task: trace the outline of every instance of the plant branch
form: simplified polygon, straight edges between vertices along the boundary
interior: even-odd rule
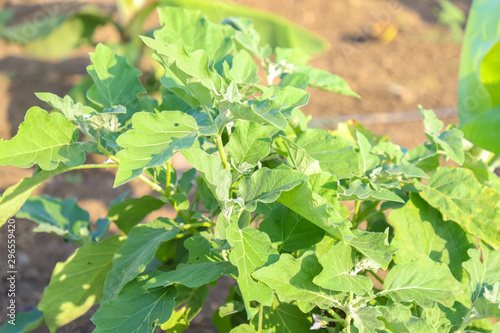
[[[217,139],[217,147],[219,151],[221,158],[223,164],[225,169],[230,169],[229,165],[228,164],[224,150],[222,143],[222,142],[220,135]]]
[[[86,164],[82,165],[75,167],[68,168],[66,171],[80,170],[84,169],[88,169],[107,168],[117,168],[118,166],[118,164]]]
[[[381,279],[376,273],[371,270],[368,270],[369,273],[378,281],[383,284],[384,282],[385,281]]]

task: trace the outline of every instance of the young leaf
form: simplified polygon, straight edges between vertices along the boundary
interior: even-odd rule
[[[266,306],[271,306],[273,298],[273,294],[272,290],[261,282],[255,281],[251,275],[255,270],[275,260],[278,255],[278,251],[273,247],[269,238],[266,234],[252,227],[247,227],[240,229],[236,223],[232,223],[226,231],[227,239],[232,248],[229,258],[232,264],[238,268],[238,275],[237,282],[242,294],[248,319],[252,318],[259,310],[250,305],[250,301],[256,301]]]
[[[358,251],[374,261],[384,269],[387,269],[389,264],[392,260],[392,256],[397,250],[395,247],[388,245],[387,237],[388,237],[387,233],[373,232],[364,232],[358,229],[359,230],[354,230],[354,234],[356,237],[351,240],[349,244],[350,245],[358,250]]]
[[[107,273],[103,291],[102,302],[105,302],[118,296],[123,287],[143,272],[147,265],[153,258],[161,243],[169,240],[176,236],[180,230],[172,220],[165,218],[159,218],[147,224],[139,224],[132,228],[125,243],[115,254],[113,260],[113,268]]]
[[[90,101],[105,108],[111,108],[114,106],[120,105],[126,108],[126,114],[118,118],[123,122],[131,118],[134,113],[141,111],[142,108],[136,95],[146,92],[138,77],[141,73],[138,69],[127,63],[126,58],[118,55],[110,48],[102,44],[98,44],[95,52],[89,54],[93,65],[88,66],[87,70],[94,82],[93,86],[87,91],[87,96]]]
[[[299,66],[292,71],[295,73],[299,73],[306,74],[309,78],[309,86],[336,93],[338,94],[360,98],[360,96],[350,88],[346,81],[340,77],[323,70],[318,69],[307,66]]]
[[[149,290],[144,287],[149,276],[140,276],[126,285],[118,296],[102,304],[92,318],[92,322],[97,326],[94,332],[98,333],[107,332],[124,332],[153,333],[156,326],[167,321],[172,314],[175,304],[175,298],[177,294],[175,287],[163,288]]]
[[[314,252],[308,251],[297,259],[289,254],[281,254],[279,261],[258,270],[252,274],[254,278],[264,283],[275,291],[280,301],[285,302],[292,300],[296,301],[301,311],[305,313],[309,312],[316,306],[322,309],[341,306],[340,301],[345,294],[322,288],[313,283],[314,277],[320,273],[322,269]]]
[[[360,152],[360,170],[363,175],[368,171],[379,165],[380,161],[376,155],[371,153],[372,146],[368,140],[360,131],[356,131],[357,140]]]
[[[0,227],[11,217],[15,215],[36,188],[44,181],[60,173],[67,171],[70,168],[64,165],[60,165],[57,169],[50,171],[41,170],[33,175],[32,177],[23,179],[18,183],[6,189],[0,199]]]
[[[282,137],[283,143],[285,147],[288,154],[287,159],[288,164],[293,168],[298,171],[309,176],[318,173],[322,172],[321,168],[318,161],[314,159],[308,154],[306,150],[299,146],[291,140],[286,137]]]
[[[280,205],[272,210],[270,214],[259,224],[259,230],[260,230],[268,234],[273,243],[277,244],[278,250],[290,252],[308,248],[321,240],[324,235],[324,231],[309,221],[304,217],[299,215],[283,205]]]
[[[358,329],[359,333],[367,333],[376,332],[384,327],[384,322],[376,318],[383,316],[382,314],[377,308],[373,307],[360,307],[353,310],[352,317],[354,322],[354,326]]]
[[[383,188],[375,189],[368,183],[366,183],[359,179],[355,179],[349,186],[349,187],[342,192],[339,191],[340,199],[344,201],[355,200],[363,200],[386,201],[390,201],[404,203],[404,200],[390,190]]]
[[[71,97],[67,95],[63,98],[51,93],[36,93],[35,95],[41,100],[49,104],[51,107],[65,115],[68,120],[73,121],[77,121],[81,117],[85,115],[89,115],[96,111],[87,106],[84,106],[80,103],[75,103]]]
[[[395,235],[391,244],[397,248],[394,259],[395,263],[400,264],[416,258],[420,255],[424,255],[428,256],[435,261],[444,263],[448,265],[453,275],[459,280],[461,280],[462,272],[462,262],[468,258],[467,250],[476,246],[475,238],[464,232],[462,228],[455,223],[448,221],[443,221],[440,213],[417,195],[412,193],[409,200],[406,205],[402,208],[391,211],[389,215],[389,219],[395,230]]]
[[[224,77],[230,81],[234,81],[239,84],[253,84],[258,83],[260,79],[258,75],[259,68],[251,56],[247,51],[243,49],[238,52],[233,58],[231,68],[230,68],[226,61],[224,64]]]
[[[197,288],[203,285],[217,280],[222,275],[227,275],[229,276],[237,274],[237,269],[230,262],[224,261],[220,261],[216,262],[209,262],[197,264],[179,264],[174,271],[162,272],[152,275],[151,279],[147,283],[145,287],[149,289],[159,287],[165,287],[174,284],[180,284],[190,288]]]
[[[331,172],[338,179],[349,178],[353,176],[351,175],[360,173],[359,166],[359,155],[345,138],[332,136],[323,130],[317,129],[312,130],[310,129],[301,134],[296,141],[297,145],[305,149],[312,158],[318,160],[323,171]]]
[[[115,181],[115,187],[121,185],[142,174],[143,170],[150,167],[159,166],[171,159],[175,151],[185,150],[191,147],[195,142],[198,135],[198,126],[194,118],[179,111],[165,111],[159,114],[154,114],[143,112],[135,114],[132,119],[133,129],[126,132],[118,137],[117,143],[125,149],[118,152],[117,156],[120,162]]]
[[[140,222],[151,212],[161,208],[165,204],[161,199],[146,195],[139,198],[131,198],[113,205],[108,212],[108,218],[117,225],[118,228],[126,234],[128,234],[133,227]]]
[[[320,257],[320,262],[323,267],[321,273],[314,278],[313,282],[320,287],[336,291],[353,292],[358,295],[362,295],[369,291],[371,291],[373,287],[373,282],[369,277],[356,275],[351,273],[356,263],[356,252],[354,248],[341,242],[336,242],[327,253]]]
[[[106,274],[112,268],[112,259],[117,249],[121,247],[125,237],[121,236],[112,236],[99,243],[88,243],[76,250],[74,254],[67,259],[65,263],[58,263],[54,269],[50,282],[43,295],[38,307],[44,314],[44,320],[51,332],[54,332],[60,327],[70,322],[84,314],[95,304],[99,303],[101,297]]]
[[[500,195],[491,188],[485,187],[478,182],[471,171],[463,168],[449,168],[441,167],[431,174],[427,185],[420,183],[415,184],[417,188],[422,191],[421,196],[434,207],[438,209],[443,215],[443,220],[451,220],[457,223],[468,232],[490,244],[496,248],[500,248],[500,233],[497,231],[500,226]]]
[[[206,16],[200,11],[188,10],[181,8],[166,6],[158,9],[159,18],[162,27],[154,32],[155,39],[168,44],[179,44],[184,46],[187,52],[193,52],[197,50],[205,50],[208,54],[210,59],[213,59],[216,63],[222,60],[234,46],[231,40],[231,37],[235,31],[228,26],[219,24],[215,24],[208,20]]]
[[[431,308],[437,302],[449,307],[454,303],[455,299],[454,294],[462,291],[460,285],[451,273],[447,265],[435,262],[425,256],[420,256],[404,264],[397,265],[392,268],[386,277],[381,294],[390,296],[395,302],[414,301],[418,304],[423,307]]]
[[[92,233],[89,220],[89,213],[78,206],[75,198],[64,200],[47,196],[41,196],[37,197],[30,197],[15,216],[19,218],[27,218],[40,224],[33,230],[36,232],[46,232],[53,233],[62,237],[69,241],[72,241],[81,244],[88,242],[91,239]]]
[[[235,131],[229,136],[229,140],[225,147],[230,157],[237,166],[243,163],[247,163],[251,166],[255,166],[263,158],[269,155],[271,142],[271,138],[268,132],[264,127],[264,126],[258,123],[247,121],[242,121],[238,123]]]
[[[272,169],[262,168],[253,173],[252,175],[243,179],[240,183],[238,194],[245,201],[245,208],[249,211],[255,211],[258,202],[269,203],[274,202],[280,196],[281,192],[290,190],[305,181],[308,177],[301,173],[295,171],[282,169]]]
[[[20,125],[17,134],[9,141],[0,140],[0,165],[5,166],[11,164],[17,167],[26,168],[32,167],[34,164],[38,164],[42,170],[55,170],[61,162],[71,167],[79,166],[84,163],[86,157],[83,143],[78,142],[79,132],[71,122],[63,115],[59,113],[55,113],[49,114],[44,110],[38,107],[32,107],[27,111],[24,122]]]

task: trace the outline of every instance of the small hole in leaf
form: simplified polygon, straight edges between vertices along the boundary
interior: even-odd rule
[[[174,123],[173,125],[176,127],[180,126],[179,125],[179,123]]]
[[[200,260],[200,257],[198,256],[194,259],[196,260]]]

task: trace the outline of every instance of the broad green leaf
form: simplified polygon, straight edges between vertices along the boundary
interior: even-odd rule
[[[94,332],[122,332],[153,333],[156,326],[167,321],[172,314],[175,304],[175,298],[177,294],[175,287],[153,289],[148,291],[145,286],[148,276],[140,276],[126,285],[118,296],[102,304],[92,318],[92,322],[97,326]]]
[[[238,268],[238,276],[237,281],[243,298],[248,319],[252,318],[259,310],[251,306],[251,301],[256,301],[266,306],[271,306],[273,299],[273,294],[272,290],[261,282],[255,281],[251,275],[255,270],[275,260],[279,253],[272,245],[268,235],[252,227],[247,227],[240,229],[236,223],[232,223],[227,230],[227,239],[232,248],[229,258],[232,264]]]
[[[231,172],[228,170],[223,168],[221,161],[218,157],[207,153],[201,149],[193,146],[192,148],[181,152],[186,159],[201,175],[210,190],[220,203],[223,203],[229,200],[229,190],[232,183]]]
[[[360,172],[359,167],[359,155],[346,139],[328,134],[325,130],[316,129],[312,130],[310,129],[300,135],[296,141],[297,145],[305,149],[312,158],[318,160],[323,171],[330,172],[339,179],[352,177],[352,173],[356,174]]]
[[[124,149],[118,152],[117,156],[120,162],[115,181],[115,187],[121,185],[142,174],[145,168],[159,166],[171,159],[175,151],[180,151],[190,148],[195,142],[198,135],[198,126],[194,118],[179,111],[165,111],[157,114],[142,112],[135,114],[132,119],[132,129],[119,136],[117,141],[118,145]]]
[[[278,299],[274,298],[273,305],[270,307],[263,308],[262,330],[265,332],[283,333],[298,332],[308,332],[313,322],[311,314],[305,314],[293,303],[280,302]],[[258,328],[258,316],[255,316],[251,322],[252,326]]]
[[[70,168],[64,165],[60,165],[57,169],[49,171],[41,170],[37,172],[31,177],[22,179],[20,182],[6,189],[0,198],[0,227],[10,218],[16,214],[35,189],[44,181],[60,173],[67,171]]]
[[[138,77],[141,73],[138,69],[127,63],[126,58],[119,56],[110,48],[102,44],[98,44],[95,52],[89,54],[93,65],[88,66],[87,70],[94,82],[93,86],[88,90],[87,95],[88,99],[94,103],[104,108],[111,108],[114,106],[120,105],[126,108],[126,113],[120,120],[125,121],[131,118],[134,113],[141,111],[142,108],[138,100],[137,95],[146,92]]]
[[[465,161],[463,167],[467,168],[473,172],[476,178],[482,185],[490,187],[500,194],[500,177],[490,170],[488,166],[481,158],[474,156],[471,153],[467,152],[465,154]]]
[[[188,238],[184,242],[184,246],[189,252],[189,263],[196,264],[211,262],[217,262],[223,260],[222,256],[218,252],[211,250],[219,246],[215,242],[213,234],[205,231],[201,231]]]
[[[435,144],[424,144],[416,147],[406,152],[402,160],[403,163],[410,163],[421,169],[425,171],[432,171],[436,169],[439,165],[439,156],[437,153],[437,148]]]
[[[189,327],[190,323],[202,309],[206,302],[209,293],[209,289],[208,285],[203,285],[202,287],[194,289],[180,286],[176,287],[178,294],[175,300],[175,309],[169,320],[161,325],[160,328],[168,332],[177,333],[181,333]]]
[[[305,181],[308,177],[301,173],[295,171],[282,169],[272,169],[262,168],[253,173],[252,175],[241,180],[239,188],[238,195],[244,199],[245,207],[248,211],[255,211],[258,202],[269,203],[275,202],[283,191],[289,191]]]
[[[496,1],[475,1],[471,8],[468,19],[463,46],[464,51],[461,57],[459,80],[459,123],[467,138],[477,145],[494,152],[500,155],[500,141],[497,129],[500,123],[500,96],[498,92],[499,80],[498,59],[500,52],[500,36],[498,28],[498,19],[496,15],[500,9],[500,4]]]
[[[198,50],[191,53],[186,50],[182,45],[174,44],[169,44],[146,37],[142,37],[144,43],[155,51],[155,58],[165,67],[166,71],[162,84],[173,91],[193,108],[201,106],[209,110],[212,108],[215,97],[221,93],[225,84],[220,76],[210,68],[211,61],[206,51],[202,50]]]
[[[469,277],[469,285],[467,289],[467,295],[470,299],[475,309],[481,317],[495,317],[500,319],[500,278],[498,273],[500,269],[500,252],[490,249],[482,243],[480,249],[476,250],[472,249],[468,252],[471,259],[463,264],[464,269],[467,270]]]
[[[14,322],[9,316],[6,317],[6,321],[0,328],[0,333],[21,333],[28,332],[32,331],[43,324],[43,312],[35,308],[27,312],[16,313]]]
[[[375,308],[380,311],[381,315],[380,320],[384,322],[385,327],[392,332],[407,332],[408,329],[405,323],[409,321],[411,317],[411,313],[410,309],[403,305],[399,303],[395,303],[387,306],[376,306]]]
[[[269,155],[271,142],[271,138],[268,132],[264,127],[264,126],[258,123],[247,121],[242,121],[237,124],[235,131],[229,136],[229,140],[225,147],[234,164],[239,165],[243,163],[247,163],[251,166],[255,166],[263,158]]]
[[[500,195],[491,188],[485,187],[478,182],[471,171],[463,168],[458,169],[441,167],[431,174],[427,185],[416,182],[416,186],[421,192],[421,196],[434,207],[438,209],[443,215],[443,220],[451,220],[457,223],[468,232],[497,248],[500,248],[500,233],[498,232],[500,225]]]
[[[175,270],[155,274],[147,283],[145,287],[149,289],[157,287],[165,287],[174,284],[180,284],[190,288],[198,288],[205,284],[210,283],[218,279],[222,275],[236,275],[237,273],[236,267],[229,262],[225,261],[220,261],[216,262],[209,262],[197,264],[179,264]]]
[[[102,302],[105,302],[118,296],[124,286],[142,273],[154,256],[161,243],[169,240],[176,236],[180,230],[173,221],[166,218],[159,218],[147,224],[139,224],[132,228],[123,246],[117,250],[113,258],[113,268],[107,273],[103,291]]]
[[[374,307],[359,307],[353,311],[352,316],[354,322],[354,326],[358,329],[359,333],[368,333],[375,332],[379,329],[384,328],[384,322],[376,318],[382,317],[382,313],[378,309]]]
[[[354,248],[341,242],[336,242],[328,252],[320,257],[320,262],[323,267],[322,272],[314,278],[313,282],[321,287],[337,291],[349,292],[353,292],[358,295],[362,295],[373,289],[373,281],[368,276],[360,276],[352,273],[353,269],[356,264],[356,252]]]
[[[242,324],[238,326],[232,329],[231,329],[230,333],[259,333],[253,327],[247,324]]]
[[[306,150],[296,144],[291,140],[286,137],[282,137],[283,143],[285,146],[288,155],[287,157],[287,161],[290,166],[300,172],[309,176],[318,173],[322,172],[321,168],[318,161],[314,159],[308,154]]]
[[[462,262],[468,259],[467,250],[476,246],[475,239],[463,231],[461,227],[451,221],[443,221],[440,213],[417,195],[411,194],[410,199],[404,207],[393,211],[389,215],[389,220],[395,231],[395,235],[391,243],[394,246],[399,249],[394,258],[395,263],[400,264],[416,258],[420,255],[424,255],[428,256],[435,261],[447,264],[455,277],[460,281],[462,274]]]
[[[196,169],[192,168],[182,173],[182,174],[178,182],[178,187],[180,192],[185,195],[187,196],[194,185],[193,182],[195,179],[196,173]]]
[[[340,199],[344,201],[355,200],[365,200],[384,201],[388,201],[399,202],[404,203],[404,200],[390,190],[383,188],[375,189],[368,183],[366,183],[359,179],[355,179],[349,186],[349,187],[342,192],[339,191]]]
[[[44,232],[53,233],[62,237],[69,241],[75,242],[81,245],[88,242],[92,237],[92,232],[89,220],[89,213],[78,206],[75,198],[64,200],[47,196],[32,197],[32,195],[25,203],[16,215],[16,217],[29,219],[38,223],[38,226],[32,231],[39,232]]]
[[[351,224],[350,221],[341,216],[339,212],[331,204],[318,194],[312,192],[309,182],[307,181],[294,188],[293,190],[282,193],[278,199],[278,201],[296,213],[304,217],[317,226],[321,228],[333,236],[345,242],[348,242],[354,237],[350,228]]]
[[[57,263],[52,274],[50,282],[43,295],[38,307],[44,314],[44,320],[51,332],[55,332],[57,328],[61,327],[86,313],[92,306],[99,303],[102,295],[103,287],[106,275],[112,266],[112,260],[116,250],[122,246],[125,237],[121,236],[112,236],[99,243],[88,243],[78,249],[63,263]]]
[[[454,278],[446,264],[437,263],[425,256],[420,256],[415,259],[395,266],[391,269],[386,277],[381,294],[390,296],[395,302],[414,301],[418,304],[423,307],[431,308],[437,302],[449,307],[454,303],[455,299],[454,293],[461,293],[460,283]]]
[[[273,209],[271,213],[259,224],[259,230],[260,230],[268,234],[271,240],[276,244],[279,251],[285,251],[289,252],[309,248],[322,239],[324,235],[324,231],[312,223],[304,217],[299,215],[283,205],[279,205],[277,208]]]
[[[158,9],[159,16],[162,27],[154,32],[154,36],[156,40],[169,44],[179,44],[183,46],[187,52],[193,52],[199,50],[205,50],[208,54],[210,58],[217,62],[221,61],[229,52],[234,46],[230,38],[234,34],[234,30],[227,26],[211,23],[201,11],[187,10],[183,8],[170,7],[166,6]]]
[[[151,212],[161,208],[165,204],[161,199],[146,195],[139,198],[131,198],[113,205],[108,212],[108,218],[117,225],[118,228],[126,234],[128,234],[133,227],[144,219]]]
[[[372,146],[366,137],[360,132],[356,131],[357,140],[360,152],[360,170],[363,175],[368,171],[379,165],[380,161],[378,157],[372,153],[371,154]]]
[[[447,318],[447,314],[441,310],[440,304],[436,304],[433,308],[424,308],[422,312],[422,316],[429,325],[439,333],[442,332],[449,332],[452,327],[451,321]],[[422,333],[429,332],[429,330],[426,330]]]
[[[340,77],[323,70],[307,66],[298,66],[292,71],[295,73],[299,73],[306,74],[309,78],[309,86],[336,93],[338,94],[360,98],[360,96],[350,88],[346,81]]]
[[[444,125],[442,121],[438,119],[433,110],[426,110],[424,109],[420,106],[419,110],[423,118],[424,125],[425,131],[426,134],[432,137],[438,137]]]
[[[231,67],[226,63],[224,65],[224,77],[230,81],[234,81],[239,84],[253,84],[258,83],[260,79],[258,74],[259,68],[251,56],[245,49],[241,50],[233,57]]]
[[[390,246],[387,239],[388,237],[387,233],[375,232],[366,232],[359,230],[354,230],[354,234],[356,237],[351,240],[349,244],[350,245],[358,250],[358,251],[374,261],[384,269],[387,269],[389,264],[392,260],[393,255],[397,250],[394,246]]]
[[[32,167],[34,164],[38,164],[42,170],[55,170],[61,162],[71,167],[79,166],[84,163],[86,157],[83,143],[78,142],[79,132],[71,122],[63,115],[59,113],[55,113],[49,114],[44,110],[38,107],[32,107],[27,111],[24,122],[20,125],[17,134],[10,140],[5,141],[0,139],[0,165],[5,166],[11,164],[17,167],[26,168]]]
[[[264,283],[275,291],[280,301],[285,302],[292,300],[296,301],[301,311],[305,313],[309,312],[316,306],[323,309],[340,306],[340,301],[345,294],[322,288],[313,283],[314,277],[320,273],[322,268],[316,256],[312,251],[308,251],[299,258],[295,258],[289,254],[281,254],[280,259],[275,263],[260,269],[252,274],[254,278]]]
[[[78,118],[84,116],[85,114],[89,115],[94,111],[91,107],[84,106],[80,103],[75,103],[71,97],[67,95],[63,98],[51,93],[36,93],[35,95],[41,100],[49,104],[51,107],[65,115],[70,121],[77,121]]]

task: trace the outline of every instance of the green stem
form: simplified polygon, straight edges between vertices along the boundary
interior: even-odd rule
[[[118,166],[118,164],[85,164],[80,166],[74,167],[72,167],[66,170],[67,171],[79,170],[86,169],[108,168],[117,168]]]
[[[374,201],[360,213],[359,213],[357,217],[358,225],[365,220],[369,219],[368,218],[367,215],[375,208],[376,208],[379,202],[378,201]]]
[[[338,315],[333,309],[327,309],[328,313],[333,316],[336,320],[337,321],[344,321],[342,322],[346,321]]]
[[[225,169],[230,169],[229,165],[228,164],[224,150],[222,143],[222,142],[220,135],[217,139],[217,147],[219,151],[221,158],[223,164]]]
[[[260,333],[262,332],[263,316],[263,306],[261,303],[259,306],[259,316],[258,327],[258,331],[256,332]]]
[[[198,222],[189,224],[184,224],[181,226],[181,230],[187,230],[191,228],[206,227],[210,227],[215,225],[215,223],[207,222]]]
[[[353,215],[352,222],[354,226],[357,226],[357,222],[359,210],[360,209],[361,201],[357,200],[355,203],[355,209]]]
[[[351,326],[350,328],[351,320],[351,315],[348,311],[346,314],[346,320],[345,318],[346,325],[346,329],[347,333],[351,333]],[[353,302],[353,292],[350,292],[349,297],[349,303],[352,304]]]
[[[171,164],[171,160],[169,160],[167,161],[166,174],[167,172],[166,179],[166,191],[169,197],[172,193],[171,189],[170,191],[171,177],[171,168],[172,168]]]
[[[378,281],[383,284],[384,282],[385,281],[381,279],[376,273],[371,270],[368,270],[369,273]]]
[[[474,318],[470,318],[470,316],[473,310],[472,311],[472,307],[468,312],[464,318],[464,319],[460,327],[456,332],[457,333],[463,333],[467,326],[473,321],[474,321]]]

